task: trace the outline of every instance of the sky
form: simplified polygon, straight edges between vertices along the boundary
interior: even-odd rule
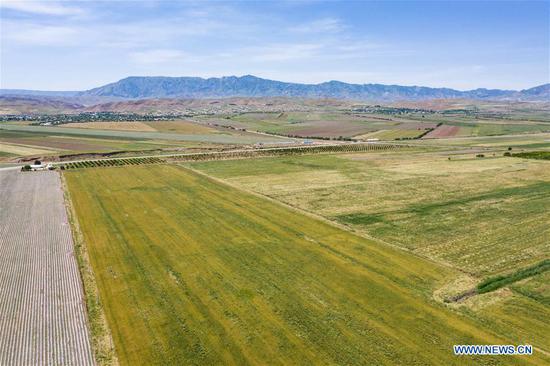
[[[462,90],[479,88],[523,89],[550,82],[550,1],[310,1],[220,1],[46,1],[0,0],[0,88],[48,90],[86,90],[130,76],[187,76],[214,77],[250,74],[265,78],[290,82],[313,83],[335,80],[353,83],[373,83],[448,87]]]

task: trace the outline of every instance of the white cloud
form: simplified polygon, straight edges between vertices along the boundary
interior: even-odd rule
[[[38,1],[16,0],[2,0],[0,3],[0,7],[23,12],[40,14],[64,16],[65,15],[78,15],[83,13],[83,9],[72,6],[68,6],[64,3],[57,1]]]
[[[45,46],[64,46],[75,45],[79,43],[81,29],[68,26],[44,25],[33,23],[20,22],[4,21],[2,25],[3,34],[2,38],[16,42],[19,44],[23,44]]]

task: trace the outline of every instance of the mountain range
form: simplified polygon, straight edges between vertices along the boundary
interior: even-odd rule
[[[23,90],[7,89],[0,89],[0,95],[13,95],[61,97],[128,99],[179,98],[199,99],[204,98],[249,97],[278,97],[323,98],[382,101],[445,99],[509,100],[550,101],[550,84],[545,84],[528,89],[518,91],[514,90],[490,89],[480,88],[472,90],[462,91],[449,88],[433,88],[429,87],[374,84],[351,84],[338,81],[331,81],[318,84],[305,84],[284,82],[265,79],[249,75],[239,77],[233,76],[217,78],[181,77],[143,77],[135,76],[125,78],[116,82],[85,91],[68,91],[58,92]]]

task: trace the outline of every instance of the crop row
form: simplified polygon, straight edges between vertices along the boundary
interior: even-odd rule
[[[67,220],[59,175],[53,172],[45,172],[41,174],[21,174],[17,172],[1,172],[0,177],[0,201],[3,205],[0,214],[0,365],[94,365],[86,321],[86,312],[71,233]]]
[[[104,167],[119,166],[132,165],[153,164],[166,162],[162,159],[157,157],[147,157],[145,158],[135,158],[115,159],[93,160],[73,162],[68,163],[61,166],[61,169],[74,169],[83,168]]]
[[[377,151],[391,150],[404,147],[403,145],[385,144],[362,144],[357,143],[353,144],[329,145],[320,146],[300,147],[277,148],[273,149],[244,150],[227,152],[207,153],[203,153],[184,155],[180,155],[169,157],[172,159],[182,161],[220,160],[227,159],[234,159],[267,156],[287,156],[311,154],[324,153],[347,152],[354,152]]]

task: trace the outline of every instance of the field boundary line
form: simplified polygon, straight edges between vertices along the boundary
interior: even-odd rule
[[[438,261],[428,257],[423,256],[408,249],[372,236],[368,234],[357,231],[352,228],[311,212],[298,207],[294,206],[271,197],[236,185],[232,183],[219,178],[215,177],[186,165],[181,165],[190,162],[182,162],[178,164],[182,168],[187,169],[212,180],[218,183],[223,184],[260,198],[266,199],[271,202],[305,215],[311,218],[319,220],[336,228],[344,230],[352,234],[372,241],[382,245],[387,246],[412,255],[418,258],[432,263],[461,273],[470,274],[447,263]]]
[[[73,237],[77,262],[81,281],[83,286],[86,314],[91,337],[92,349],[96,363],[101,366],[119,366],[112,336],[104,311],[102,304],[99,298],[99,292],[92,267],[90,261],[85,241],[79,226],[78,218],[71,199],[70,192],[64,174],[60,173],[61,183],[69,225]]]

